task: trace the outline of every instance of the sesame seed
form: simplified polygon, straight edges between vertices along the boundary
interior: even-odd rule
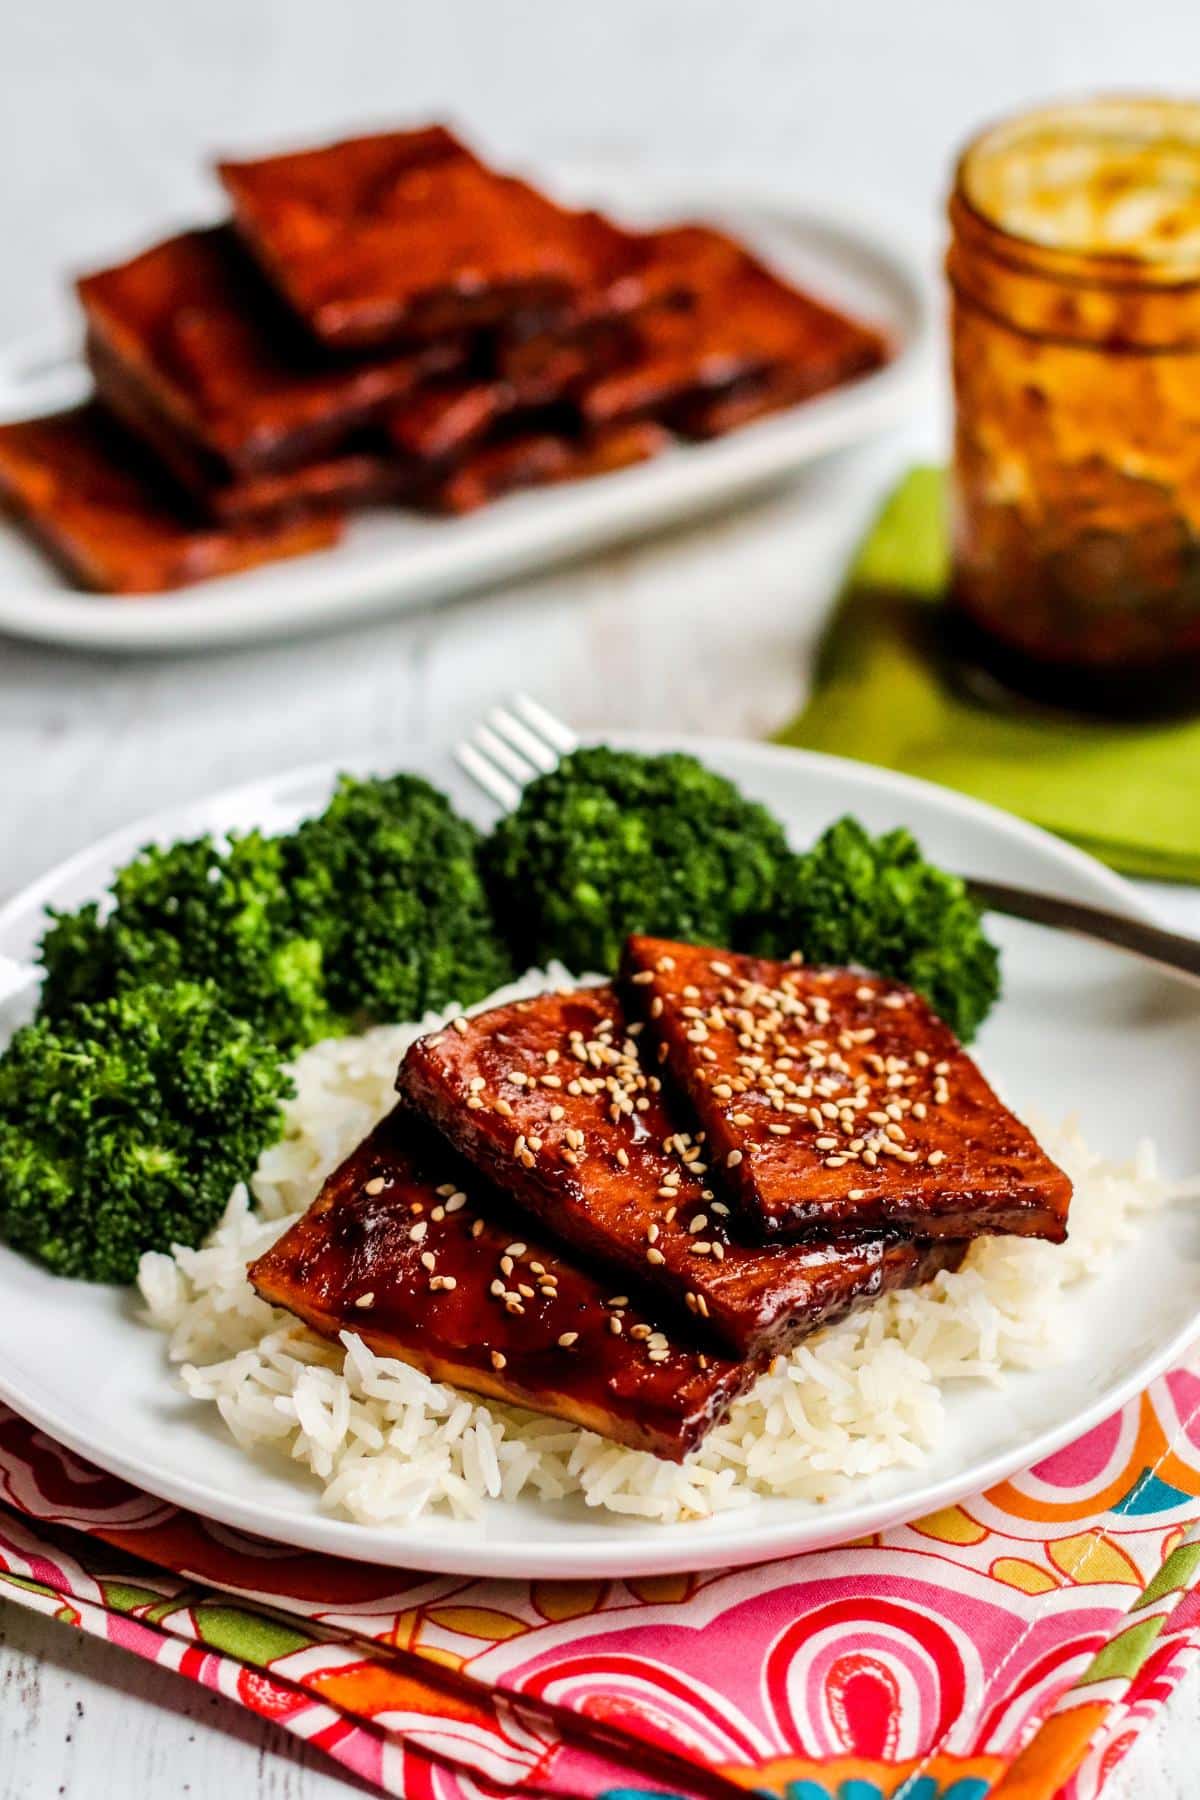
[[[422,1266],[428,1270],[433,1270],[436,1266],[436,1260],[432,1252],[426,1251],[421,1254],[421,1259]]]
[[[945,1152],[939,1149],[932,1152],[929,1156],[928,1161],[931,1166],[939,1166],[945,1159]]]
[[[490,1294],[494,1297],[503,1298],[507,1291],[505,1287],[504,1282],[497,1278],[491,1282],[489,1290]]]
[[[506,1251],[506,1255],[514,1258],[518,1258],[522,1257],[526,1254],[527,1248],[526,1244],[518,1241],[509,1244]]]
[[[646,970],[635,973],[630,979],[633,985],[641,986],[651,984],[654,979],[654,972],[650,970]]]
[[[653,1265],[660,1265],[665,1263],[665,1257],[661,1251],[653,1246],[646,1251],[646,1260]]]
[[[559,1336],[557,1340],[558,1347],[565,1348],[569,1348],[575,1344],[578,1340],[579,1334],[577,1331],[566,1331]]]
[[[381,1176],[376,1176],[369,1180],[364,1187],[364,1192],[368,1195],[373,1196],[377,1195],[383,1191],[386,1185],[385,1179]]]
[[[728,1168],[735,1168],[743,1161],[743,1156],[740,1150],[734,1149],[728,1153],[725,1159],[725,1166]]]
[[[417,1243],[421,1242],[427,1234],[428,1226],[426,1221],[422,1220],[410,1227],[409,1234],[410,1241]]]
[[[469,1029],[468,1024],[466,1019],[460,1015],[455,1018],[451,1021],[452,1028],[460,1034],[465,1034]]]
[[[485,1229],[485,1221],[481,1218],[477,1218],[472,1222],[471,1229],[471,1236],[476,1239],[480,1237]]]
[[[622,1321],[620,1317],[615,1314],[609,1317],[608,1324],[610,1332],[614,1335],[620,1335],[623,1329]]]
[[[445,1214],[451,1215],[461,1210],[466,1205],[467,1197],[464,1192],[459,1191],[451,1195],[445,1202]]]
[[[373,1291],[367,1291],[357,1297],[354,1303],[357,1308],[364,1309],[369,1308],[374,1305],[375,1299],[375,1295]]]

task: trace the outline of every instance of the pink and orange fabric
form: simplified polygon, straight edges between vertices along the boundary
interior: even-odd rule
[[[505,1794],[596,1800],[763,1794],[786,1800],[1092,1800],[1200,1645],[1200,1374],[1182,1366],[1071,1446],[1025,1474],[944,1512],[850,1546],[750,1568],[623,1582],[512,1582],[413,1573],[307,1554],[248,1538],[157,1500],[89,1466],[10,1411],[0,1409],[0,1594],[183,1673],[315,1743],[386,1794],[445,1800]]]

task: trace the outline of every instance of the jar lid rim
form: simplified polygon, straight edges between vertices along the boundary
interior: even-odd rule
[[[1126,281],[1193,279],[1200,273],[1200,102],[1159,95],[1111,94],[1038,106],[992,122],[969,139],[957,158],[952,205],[961,205],[983,230],[994,234],[1041,269],[1067,268],[1109,271]],[[1147,165],[1140,182],[1133,172],[1140,157]],[[1081,230],[1081,223],[1090,218],[1092,230]]]

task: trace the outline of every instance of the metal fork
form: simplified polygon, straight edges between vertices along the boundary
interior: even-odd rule
[[[965,875],[968,888],[984,909],[1112,945],[1149,963],[1200,984],[1200,940],[1110,910],[981,877]],[[527,694],[517,693],[507,706],[494,706],[473,733],[456,747],[456,760],[473,782],[506,812],[516,807],[527,782],[537,775],[548,772],[579,743],[568,726]]]

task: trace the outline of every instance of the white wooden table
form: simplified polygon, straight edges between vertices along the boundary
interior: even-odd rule
[[[0,60],[0,149],[5,169],[0,343],[65,312],[61,272],[107,259],[213,201],[200,169],[204,153],[391,119],[451,115],[510,157],[615,164],[731,180],[884,217],[932,261],[949,152],[976,120],[1049,92],[1168,84],[1200,58],[1200,15],[1168,0],[1011,0],[1000,10],[940,0],[900,8],[885,0],[618,0],[572,8],[556,0],[442,0],[438,7],[369,0],[336,9],[306,0],[175,0],[158,8],[137,0],[41,0],[6,14]],[[360,633],[242,653],[130,662],[50,652],[0,639],[0,895],[95,835],[144,811],[294,763],[365,750],[385,759],[415,737],[448,744],[484,705],[520,683],[584,727],[635,725],[755,736],[783,721],[802,700],[812,646],[844,556],[878,495],[914,450],[935,453],[943,438],[939,395],[901,438],[822,467],[790,493],[689,531],[496,593]],[[152,1793],[160,1800],[326,1800],[347,1787],[319,1758],[181,1680],[11,1606],[0,1606],[0,1800],[110,1800]],[[1200,1757],[1200,1678],[1192,1678],[1112,1787],[1114,1800],[1192,1800]],[[1179,892],[1165,898],[1177,921],[1200,931],[1200,900]]]

